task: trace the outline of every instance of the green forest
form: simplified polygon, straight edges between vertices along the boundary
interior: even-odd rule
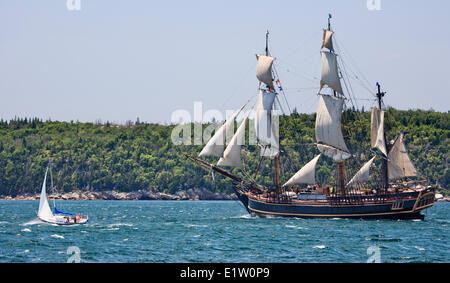
[[[214,192],[232,192],[230,181],[217,175],[213,177],[191,162],[184,154],[198,155],[203,146],[198,145],[173,145],[171,138],[172,129],[176,126],[144,123],[137,121],[119,125],[98,122],[94,123],[44,121],[39,119],[16,118],[10,121],[0,120],[0,195],[15,195],[39,192],[48,162],[51,157],[54,182],[59,191],[83,190],[98,191],[115,190],[124,192],[142,190],[157,192],[171,193],[192,188],[206,188]],[[418,110],[401,111],[388,107],[385,118],[387,141],[395,139],[403,129],[405,136],[404,140],[412,161],[423,179],[427,179],[432,184],[439,184],[446,189],[450,183],[450,173],[448,167],[448,152],[450,133],[450,113]],[[282,152],[280,158],[281,182],[285,182],[298,170],[319,153],[315,145],[314,132],[315,114],[298,114],[294,110],[294,114],[280,117],[280,132]],[[370,148],[370,112],[347,110],[343,116],[343,131],[348,147],[356,157],[346,162],[346,173],[348,180],[355,174],[364,163],[374,156]],[[242,153],[244,164],[243,169],[230,169],[233,173],[252,179],[260,160],[258,146],[244,146]],[[319,184],[333,184],[335,177],[334,163],[324,156],[318,163],[316,174]],[[273,168],[270,160],[264,160],[260,171],[255,180],[270,187],[273,179]],[[374,169],[373,183],[379,181],[381,173]],[[211,162],[217,162],[216,158],[205,158]],[[205,128],[210,125],[201,125]]]

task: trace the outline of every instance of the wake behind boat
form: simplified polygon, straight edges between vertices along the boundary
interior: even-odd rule
[[[48,202],[46,191],[46,185],[47,175],[50,166],[48,166],[46,170],[41,192],[39,206],[38,214],[38,218],[42,221],[53,224],[62,225],[67,225],[84,224],[88,222],[88,215],[85,219],[80,215],[74,215],[76,214],[61,211],[56,208],[56,204],[54,202],[54,208],[53,213]],[[53,189],[53,183],[52,186]]]

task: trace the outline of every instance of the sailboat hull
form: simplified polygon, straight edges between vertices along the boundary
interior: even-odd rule
[[[54,224],[62,226],[66,226],[75,225],[85,224],[88,222],[88,218],[85,218],[80,220],[76,222],[70,221],[65,220],[67,219],[54,218],[56,219],[46,219],[38,218],[42,221],[50,224]]]
[[[322,200],[301,201],[295,200],[273,200],[260,197],[253,195],[248,195],[248,211],[253,215],[261,217],[286,217],[309,218],[345,218],[368,219],[424,219],[424,217],[420,212],[425,209],[431,207],[434,203],[434,191],[428,189],[419,192],[380,196],[375,199],[369,199],[366,197],[340,197],[326,198]]]

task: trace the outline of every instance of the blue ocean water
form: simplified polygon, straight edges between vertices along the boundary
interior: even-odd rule
[[[450,203],[438,203],[425,212],[426,221],[392,221],[388,220],[372,221],[340,219],[294,219],[272,218],[266,219],[249,217],[242,204],[236,201],[57,201],[58,209],[89,215],[90,222],[86,225],[68,226],[58,226],[42,223],[35,218],[39,201],[0,201],[0,262],[64,262],[78,260],[82,262],[184,262],[239,262],[275,263],[280,262],[314,262],[323,263],[348,262],[363,263],[376,256],[380,262],[450,262],[450,240],[449,235]]]

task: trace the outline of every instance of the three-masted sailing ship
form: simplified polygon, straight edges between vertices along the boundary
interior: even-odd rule
[[[265,54],[257,55],[256,77],[259,81],[259,93],[257,102],[254,108],[254,120],[256,140],[261,149],[261,158],[271,158],[274,169],[274,182],[270,187],[259,184],[253,178],[245,179],[228,171],[224,167],[242,167],[241,147],[244,143],[246,125],[250,119],[248,113],[226,146],[226,141],[238,115],[242,112],[245,105],[230,117],[208,142],[198,157],[187,156],[205,170],[216,172],[232,180],[234,189],[241,202],[250,214],[263,217],[271,216],[309,218],[353,218],[376,219],[386,218],[391,219],[424,219],[421,211],[432,206],[435,200],[435,187],[426,185],[426,181],[401,182],[406,179],[419,176],[407,152],[403,139],[403,132],[392,145],[385,142],[384,119],[385,112],[382,108],[382,100],[384,96],[379,84],[377,93],[378,107],[372,109],[371,118],[371,151],[374,155],[349,182],[345,182],[345,162],[354,157],[345,142],[341,127],[343,110],[346,98],[341,83],[341,74],[333,44],[333,32],[328,19],[328,28],[324,29],[321,53],[322,68],[318,96],[319,100],[315,128],[316,145],[319,152],[317,156],[302,168],[284,184],[280,187],[279,160],[281,154],[278,132],[274,121],[277,117],[273,112],[278,93],[275,89],[272,67],[275,58],[268,52],[267,33]],[[317,162],[321,158],[331,158],[336,165],[336,185],[319,187],[315,174]],[[382,182],[374,187],[364,188],[371,178],[371,170],[376,159],[381,160],[381,168]],[[204,156],[215,156],[220,158],[215,165],[199,158]],[[325,95],[326,90],[331,93]]]

